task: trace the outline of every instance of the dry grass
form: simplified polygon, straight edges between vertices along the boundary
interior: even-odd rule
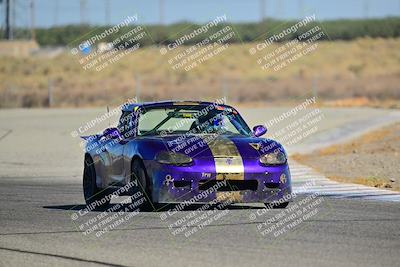
[[[383,99],[379,100],[375,98],[376,99],[370,99],[366,97],[354,97],[352,98],[347,98],[335,100],[329,100],[323,101],[322,105],[328,107],[365,107],[365,106],[378,108],[399,109],[400,109],[400,99]]]
[[[330,42],[321,42],[315,52],[301,58],[284,69],[277,72],[261,70],[254,57],[250,56],[247,50],[255,44],[232,45],[226,51],[189,72],[172,70],[168,64],[167,60],[160,55],[158,47],[148,47],[123,58],[118,62],[100,72],[84,71],[70,54],[63,54],[54,58],[38,57],[28,57],[22,58],[0,57],[0,107],[31,106],[45,106],[47,102],[48,81],[52,80],[54,95],[54,101],[57,106],[76,106],[99,105],[117,103],[136,94],[137,85],[134,77],[139,74],[141,81],[141,99],[146,100],[173,99],[189,98],[194,99],[214,99],[221,96],[223,88],[227,88],[229,99],[237,102],[276,101],[301,98],[312,93],[312,86],[317,86],[318,96],[321,100],[336,100],[327,105],[353,105],[352,99],[365,99],[365,102],[355,101],[359,105],[379,105],[390,100],[395,102],[387,107],[398,107],[400,76],[400,39],[362,39],[349,42],[340,41]],[[334,102],[341,99],[351,99],[343,102]]]
[[[378,131],[374,131],[370,133],[368,133],[364,135],[360,138],[348,143],[344,144],[334,145],[320,150],[315,153],[320,156],[325,156],[334,155],[339,153],[343,155],[343,154],[347,154],[356,153],[357,149],[357,148],[361,147],[365,144],[375,143],[380,142],[387,136],[391,133],[391,129],[387,128],[385,128]]]
[[[370,177],[356,177],[351,180],[351,183],[359,184],[368,186],[372,187],[389,189],[393,189],[399,191],[400,191],[400,188],[393,188],[392,183],[386,179],[372,176]],[[350,182],[349,181],[349,180],[343,177],[331,176],[329,178],[336,181],[346,183]]]
[[[400,122],[396,124],[368,133],[350,142],[343,144],[330,146],[330,147],[316,151],[310,154],[304,155],[297,154],[292,157],[297,161],[310,166],[324,174],[329,178],[341,182],[348,182],[362,184],[370,186],[390,189],[400,191],[400,185],[398,164],[400,161]]]

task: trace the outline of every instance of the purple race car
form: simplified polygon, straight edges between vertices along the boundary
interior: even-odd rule
[[[131,195],[139,191],[146,197],[145,208],[155,208],[157,203],[177,203],[181,202],[196,203],[231,201],[228,203],[265,203],[268,207],[285,208],[291,200],[291,178],[286,154],[282,146],[274,140],[259,137],[267,132],[264,126],[256,126],[251,130],[236,109],[227,105],[208,102],[169,101],[124,105],[117,128],[107,128],[102,134],[83,137],[86,141],[83,182],[84,195],[87,205],[93,208],[105,208],[110,202],[109,195],[117,191],[119,195]]]

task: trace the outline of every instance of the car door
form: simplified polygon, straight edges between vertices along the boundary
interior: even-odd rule
[[[124,161],[123,154],[124,146],[126,142],[124,135],[125,131],[129,128],[129,112],[123,112],[120,118],[119,123],[117,128],[120,133],[120,138],[115,138],[110,142],[106,148],[110,162],[110,164],[108,167],[108,185],[124,185]]]

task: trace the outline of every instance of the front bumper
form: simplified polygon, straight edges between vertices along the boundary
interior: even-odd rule
[[[269,203],[282,200],[291,201],[291,177],[288,164],[277,166],[268,166],[254,165],[243,173],[216,173],[214,168],[209,168],[205,166],[199,165],[187,167],[182,167],[160,164],[153,161],[145,161],[145,165],[149,176],[151,177],[153,184],[152,197],[154,202],[167,203],[187,202],[198,203],[216,201],[220,202],[225,201],[229,201],[232,203]]]

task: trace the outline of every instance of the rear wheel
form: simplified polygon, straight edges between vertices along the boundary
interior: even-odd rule
[[[106,196],[105,192],[98,188],[96,184],[96,175],[93,161],[90,156],[86,156],[84,162],[83,185],[83,189],[85,201],[90,210],[103,210],[108,207],[110,202],[110,198]]]
[[[265,203],[266,208],[271,209],[282,209],[286,208],[289,204],[289,202],[285,202],[281,203]]]
[[[152,186],[151,181],[148,176],[143,163],[140,159],[134,159],[132,162],[132,166],[131,170],[132,170],[131,180],[132,180],[136,179],[138,182],[138,186],[139,190],[137,190],[143,193],[142,197],[146,200],[139,206],[140,210],[145,211],[151,211],[155,209],[157,203],[152,202]],[[132,197],[132,201],[138,201],[138,199],[133,199]]]

